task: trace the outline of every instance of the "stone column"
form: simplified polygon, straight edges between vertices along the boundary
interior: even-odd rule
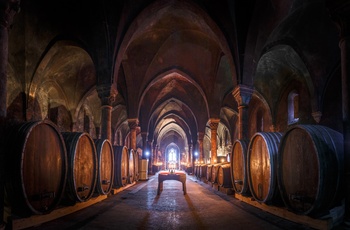
[[[101,102],[101,118],[100,133],[101,139],[107,139],[112,142],[112,129],[111,125],[112,111],[112,105],[115,100],[115,98],[117,94],[117,90],[116,90],[114,85],[110,85],[104,84],[106,85],[100,85],[96,87],[96,89],[100,98]]]
[[[142,154],[142,158],[145,159],[147,158],[145,152],[146,154],[147,148],[147,139],[148,133],[146,132],[141,132],[142,142],[143,143],[142,148],[143,149]]]
[[[137,133],[136,133],[138,125],[139,125],[139,120],[136,118],[130,118],[132,119],[128,119],[128,123],[130,130],[130,143],[131,149],[136,150],[137,146]]]
[[[199,151],[198,155],[199,153],[199,161],[201,164],[203,160],[203,163],[205,163],[204,160],[203,142],[204,138],[204,133],[202,132],[198,132],[198,142],[199,146],[198,151]]]
[[[154,163],[157,164],[158,162],[158,153],[159,147],[155,142],[155,158]]]
[[[343,130],[344,152],[344,162],[345,202],[345,206],[344,223],[348,228],[350,225],[350,160],[350,5],[349,1],[333,1],[329,0],[326,1],[332,18],[336,24],[339,30],[340,34],[340,38],[339,45],[341,53],[342,92]]]
[[[192,172],[195,172],[193,171],[194,169],[194,158],[192,148],[193,147],[192,144],[188,144],[188,148],[190,159],[190,167],[192,167]]]
[[[343,127],[344,154],[344,166],[345,174],[344,178],[346,178],[345,183],[346,190],[345,195],[346,193],[345,202],[345,217],[344,219],[347,225],[350,226],[350,166],[350,103],[350,44],[350,36],[342,38],[340,42],[341,54],[342,76],[342,93]]]
[[[211,131],[211,163],[217,163],[217,130],[220,120],[221,119],[214,118],[210,118],[209,123],[209,124]]]
[[[248,126],[248,107],[253,91],[253,89],[249,87],[243,85],[239,85],[233,90],[233,95],[238,104],[239,116],[239,126],[238,139],[249,139]]]
[[[152,142],[152,165],[155,165],[156,163],[156,143],[154,142]]]
[[[7,117],[7,77],[8,55],[8,36],[9,30],[12,24],[15,14],[19,12],[20,6],[20,0],[1,0],[0,3],[0,121]]]
[[[7,115],[7,77],[8,55],[8,36],[9,30],[12,24],[15,14],[19,12],[20,6],[20,0],[1,0],[0,3],[0,124],[3,123]],[[4,209],[4,203],[5,177],[4,165],[5,152],[0,152],[0,229],[2,229],[4,225],[3,221]],[[0,138],[4,139],[2,135]],[[2,145],[2,140],[0,142]]]
[[[149,157],[148,170],[150,173],[154,173],[152,172],[153,158],[153,150],[152,148],[153,142],[152,140],[148,140],[147,143],[147,147],[149,150]]]

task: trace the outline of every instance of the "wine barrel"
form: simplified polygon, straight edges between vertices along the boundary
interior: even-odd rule
[[[193,172],[193,167],[191,166],[186,168],[186,172],[189,174],[192,174]]]
[[[287,208],[298,214],[313,215],[317,215],[332,208],[339,203],[344,196],[343,179],[344,170],[343,161],[344,156],[343,145],[343,138],[342,134],[327,127],[318,125],[298,125],[288,129],[281,141],[278,158],[278,178],[279,186],[282,198]]]
[[[128,183],[132,184],[135,180],[135,162],[134,153],[133,149],[130,149],[129,153],[128,172]]]
[[[210,182],[215,183],[217,183],[218,171],[219,168],[222,163],[215,163],[217,164],[213,164],[211,170],[211,178]]]
[[[247,179],[248,178],[247,173],[247,169],[246,165],[247,161],[247,151],[248,141],[246,140],[236,140],[233,145],[232,153],[231,158],[231,175],[233,188],[237,194],[248,195],[250,194],[249,187]]]
[[[114,172],[114,176],[113,187],[115,188],[119,188],[125,186],[128,182],[128,150],[126,146],[113,146],[114,154],[114,158],[115,162],[114,166],[115,166]]]
[[[13,124],[6,128],[6,134],[4,144],[4,159],[6,192],[8,201],[10,203],[13,213],[21,217],[27,217],[36,214],[40,215],[49,213],[56,208],[64,193],[67,175],[67,154],[64,142],[61,134],[55,124],[47,120],[42,121],[37,121]]]
[[[113,179],[114,173],[114,156],[113,149],[111,143],[108,139],[96,139],[98,140],[94,140],[97,152],[98,162],[98,171],[96,187],[95,192],[99,194],[105,195],[109,194],[112,188]]]
[[[199,173],[199,168],[200,166],[199,165],[195,165],[194,170],[194,174],[198,179]]]
[[[209,183],[210,181],[211,183],[212,173],[213,164],[208,164],[207,168],[206,179]]]
[[[257,132],[251,139],[249,143],[247,157],[247,164],[248,180],[250,191],[253,197],[259,202],[267,203],[272,203],[275,201],[280,200],[279,193],[277,185],[277,160],[278,148],[282,134],[278,132]]]
[[[225,162],[220,165],[218,171],[217,182],[220,187],[228,188],[232,188],[233,186],[232,187],[231,170],[231,163],[229,162]]]
[[[98,167],[97,153],[95,144],[93,140],[89,134],[85,132],[62,132],[63,139],[64,139],[67,150],[68,160],[68,170],[66,190],[66,197],[65,202],[72,204],[76,202],[84,202],[90,199],[94,193],[97,181]]]
[[[204,164],[200,166],[199,172],[200,176],[198,177],[202,178],[206,178],[207,172],[208,164]]]

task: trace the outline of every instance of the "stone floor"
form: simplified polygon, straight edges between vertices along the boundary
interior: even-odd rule
[[[267,229],[271,230],[276,229],[311,229],[307,227],[285,220],[263,211],[236,199],[231,195],[227,195],[221,192],[218,192],[209,185],[198,180],[192,176],[187,176],[187,194],[183,196],[182,185],[179,181],[170,180],[164,181],[163,191],[157,196],[157,189],[158,183],[156,175],[149,177],[149,181],[139,181],[134,185],[115,195],[110,196],[104,200],[96,204],[84,209],[52,221],[29,229],[85,229],[168,229],[195,229],[202,230],[247,229],[251,230],[258,229]]]

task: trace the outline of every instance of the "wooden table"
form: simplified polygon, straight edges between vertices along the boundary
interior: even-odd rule
[[[158,174],[158,194],[157,192],[158,196],[163,189],[163,181],[168,180],[177,180],[181,182],[183,186],[183,190],[184,196],[186,193],[186,173],[182,171],[176,171],[176,170],[172,173],[171,173],[168,171],[160,171]]]

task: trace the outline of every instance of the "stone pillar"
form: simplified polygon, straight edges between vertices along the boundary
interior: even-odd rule
[[[142,154],[142,158],[145,159],[147,158],[145,152],[146,154],[147,148],[147,139],[148,133],[146,132],[141,132],[142,142],[143,143],[142,148],[143,149]]]
[[[153,154],[153,150],[152,148],[153,142],[152,140],[148,140],[147,143],[147,147],[149,150],[149,154],[148,158],[149,156],[148,170],[150,173],[154,173],[152,171]]]
[[[0,3],[0,124],[2,124],[7,116],[7,77],[8,55],[8,36],[9,30],[12,24],[15,14],[19,12],[20,6],[20,0],[1,0]],[[5,152],[0,152],[0,230],[5,225],[3,221],[4,209],[4,205],[5,177],[4,165]],[[3,139],[3,135],[0,138]]]
[[[349,181],[350,175],[350,103],[350,44],[350,36],[342,38],[340,42],[341,54],[342,76],[342,93],[343,127],[344,154],[344,166],[345,174],[344,178],[346,178],[345,183],[346,190],[345,195],[346,193],[345,202],[345,219],[346,225],[350,226],[350,179]]]
[[[344,224],[348,227],[350,227],[350,161],[350,5],[349,1],[333,1],[329,0],[326,1],[332,18],[336,24],[339,30],[340,34],[340,38],[339,45],[341,53],[342,92],[343,130],[344,152],[344,163],[345,201],[345,205]]]
[[[198,152],[199,156],[199,161],[201,164],[203,160],[203,163],[205,163],[204,160],[203,142],[204,138],[204,133],[202,132],[198,132],[198,141],[199,149],[198,147],[199,154]]]
[[[110,85],[104,84],[106,85],[100,85],[96,87],[96,89],[100,98],[101,102],[101,122],[100,133],[101,139],[107,139],[112,142],[112,129],[111,125],[112,111],[112,105],[115,100],[115,98],[117,94],[117,90],[116,90],[114,85]]]
[[[157,164],[158,164],[158,155],[159,147],[155,142],[155,156],[154,163]]]
[[[0,119],[3,120],[7,115],[7,77],[8,55],[8,33],[13,21],[13,19],[16,13],[19,12],[20,6],[20,0],[1,0],[0,3]]]
[[[233,95],[238,104],[239,116],[239,122],[238,127],[239,125],[238,139],[249,139],[248,126],[248,107],[253,91],[253,89],[249,87],[243,85],[239,85],[233,90]]]
[[[217,163],[217,130],[220,120],[221,119],[211,118],[210,117],[209,124],[211,131],[211,163]]]
[[[157,146],[155,142],[153,142],[152,145],[152,165],[155,165],[156,163],[156,146]]]
[[[190,159],[190,167],[192,167],[192,172],[189,173],[195,172],[194,171],[194,158],[192,149],[193,145],[192,144],[188,144],[188,148]]]
[[[138,125],[139,125],[139,120],[136,118],[130,118],[132,119],[128,119],[128,123],[130,130],[130,145],[131,149],[136,150],[137,146],[137,133],[136,133]]]

